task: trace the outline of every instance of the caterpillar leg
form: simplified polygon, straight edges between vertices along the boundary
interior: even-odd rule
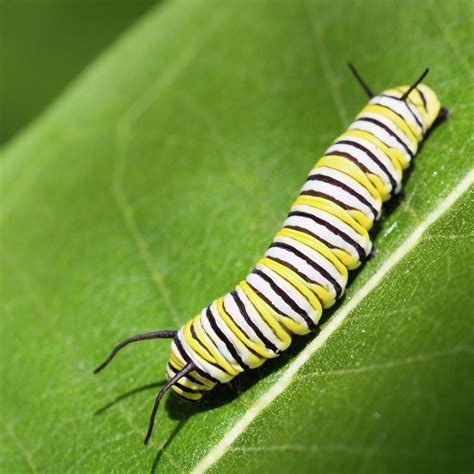
[[[110,354],[103,363],[98,366],[94,371],[94,373],[98,373],[108,365],[119,351],[124,347],[131,343],[144,340],[159,339],[173,339],[176,335],[178,331],[172,330],[162,330],[164,331],[159,331],[147,333],[131,337],[117,344]]]
[[[152,434],[155,420],[156,416],[162,396],[177,382],[183,377],[190,372],[196,369],[196,367],[193,363],[189,363],[171,379],[167,382],[165,386],[161,389],[156,398],[150,419],[149,426],[146,436],[144,440],[144,444],[147,445]]]
[[[434,123],[434,125],[436,125],[450,118],[450,111],[449,109],[445,107],[441,107],[441,108],[437,117]]]

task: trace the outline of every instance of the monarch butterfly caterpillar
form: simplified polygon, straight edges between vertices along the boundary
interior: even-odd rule
[[[338,137],[311,171],[286,220],[263,257],[248,276],[226,295],[215,300],[180,329],[147,333],[127,339],[116,346],[108,357],[94,372],[100,372],[124,346],[136,341],[160,338],[173,338],[167,369],[168,381],[157,395],[144,443],[149,442],[160,400],[169,388],[186,400],[198,400],[218,383],[226,383],[245,370],[258,367],[268,359],[276,357],[289,346],[293,335],[305,335],[316,327],[324,309],[330,307],[344,294],[349,270],[355,269],[371,255],[372,245],[368,231],[381,214],[382,203],[400,192],[403,171],[408,168],[421,142],[434,123],[449,116],[432,90],[422,83],[428,69],[410,86],[399,86],[375,95],[350,63],[350,68],[370,99],[346,132]]]

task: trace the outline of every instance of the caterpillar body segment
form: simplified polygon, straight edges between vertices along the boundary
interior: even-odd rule
[[[139,340],[163,337],[172,338],[170,355],[166,370],[168,381],[156,398],[145,443],[149,441],[161,396],[169,389],[185,400],[197,401],[218,383],[227,383],[244,371],[258,367],[268,359],[276,357],[290,345],[293,336],[307,334],[316,327],[324,309],[329,308],[344,295],[348,279],[348,270],[357,269],[372,253],[372,243],[368,232],[380,216],[383,203],[401,191],[403,172],[410,166],[421,142],[438,117],[445,118],[448,110],[440,108],[440,103],[434,91],[421,82],[428,70],[413,85],[391,88],[375,96],[351,65],[349,65],[370,99],[346,131],[335,140],[313,167],[286,219],[267,250],[248,276],[226,295],[215,300],[177,331],[164,331],[131,338],[118,345],[96,372],[104,368],[124,345]]]
[[[243,370],[260,366],[265,359],[274,357],[288,346],[292,336],[306,334],[317,325],[323,309],[331,306],[344,294],[347,282],[347,271],[357,268],[370,254],[372,245],[368,232],[380,215],[383,202],[401,191],[402,173],[410,164],[418,149],[419,144],[439,114],[440,103],[435,93],[425,84],[417,84],[403,101],[403,96],[411,87],[405,86],[387,90],[372,98],[349,127],[327,150],[311,171],[285,221],[266,253],[246,279],[237,286],[234,291],[213,303],[192,321],[191,326],[199,321],[205,329],[206,336],[186,330],[187,324],[177,334],[182,346],[172,345],[171,356],[181,361],[168,372],[169,377],[174,376],[190,360],[220,383],[226,383]],[[190,379],[192,372],[171,389],[183,397],[194,400],[200,398],[205,391],[212,389],[213,385],[196,383]],[[279,339],[275,332],[275,324],[283,332],[287,340]],[[269,346],[267,338],[273,335],[273,342]]]

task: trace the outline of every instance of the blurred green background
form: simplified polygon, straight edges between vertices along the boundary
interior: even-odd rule
[[[3,144],[40,114],[51,101],[106,47],[128,26],[159,0],[0,0],[0,145]]]

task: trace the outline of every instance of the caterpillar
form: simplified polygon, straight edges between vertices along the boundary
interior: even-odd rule
[[[227,383],[243,371],[261,366],[266,360],[276,357],[288,348],[294,335],[305,335],[316,327],[324,309],[329,308],[344,295],[349,270],[357,269],[370,255],[373,249],[368,232],[381,214],[382,204],[401,191],[403,173],[410,165],[420,144],[434,124],[448,116],[448,110],[442,107],[434,91],[422,82],[428,69],[411,85],[392,88],[375,95],[350,63],[350,69],[370,99],[346,131],[335,140],[311,171],[287,217],[268,249],[248,276],[226,295],[215,300],[178,330],[156,331],[128,338],[116,346],[108,357],[93,373],[100,372],[124,346],[137,341],[164,338],[173,339],[167,369],[167,382],[156,396],[144,445],[151,437],[158,408],[163,395],[170,389],[180,397],[192,401],[197,401],[218,383]]]

